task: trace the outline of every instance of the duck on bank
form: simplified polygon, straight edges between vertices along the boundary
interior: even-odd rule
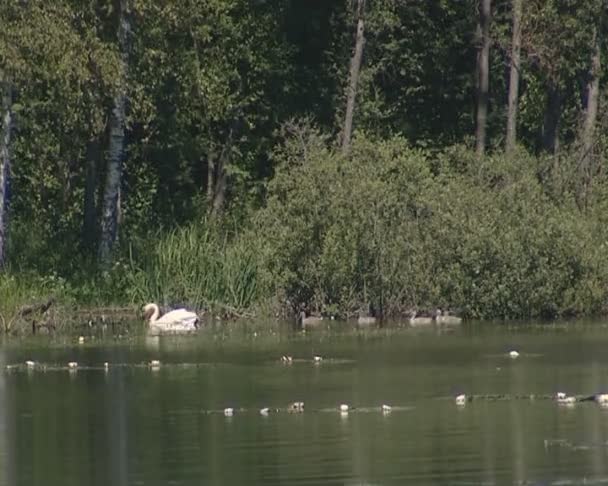
[[[296,322],[299,329],[312,329],[321,327],[322,325],[326,323],[323,317],[324,316],[312,315],[307,316],[305,311],[302,311],[298,314]]]
[[[451,314],[447,311],[443,311],[438,308],[435,314],[435,319],[437,324],[450,325],[457,325],[462,323],[462,318]]]
[[[462,318],[442,309],[438,308],[434,311],[428,312],[420,311],[413,309],[408,312],[409,317],[408,321],[411,326],[423,326],[430,325],[434,323],[441,325],[457,325],[462,323]]]
[[[433,316],[424,314],[419,312],[415,310],[411,310],[409,314],[409,321],[408,321],[411,326],[418,326],[431,325],[433,322]]]

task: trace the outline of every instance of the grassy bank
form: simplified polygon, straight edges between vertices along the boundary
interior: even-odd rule
[[[42,277],[11,270],[0,277],[0,312],[6,324],[24,304],[52,295],[64,306],[87,305],[139,305],[150,300],[169,305],[185,305],[223,315],[237,315],[290,313],[305,310],[345,316],[370,307],[387,315],[403,313],[412,308],[457,307],[468,317],[501,318],[596,314],[607,311],[608,263],[606,218],[608,206],[606,185],[598,176],[593,194],[583,207],[576,203],[567,174],[568,158],[561,159],[558,172],[553,161],[545,161],[521,152],[511,156],[497,154],[479,160],[469,151],[458,146],[440,153],[411,148],[402,138],[374,141],[359,136],[347,158],[332,147],[322,135],[304,127],[297,137],[288,138],[274,154],[277,170],[268,185],[265,205],[237,223],[232,218],[216,223],[205,219],[181,228],[150,235],[127,246],[114,267],[104,275],[82,271],[75,277]]]

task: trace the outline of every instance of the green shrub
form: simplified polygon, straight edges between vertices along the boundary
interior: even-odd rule
[[[329,148],[320,134],[308,129],[285,143],[277,153],[278,169],[269,185],[267,206],[259,212],[256,223],[264,238],[264,261],[275,294],[294,310],[305,308],[323,312],[348,314],[371,306],[388,314],[403,312],[410,308],[459,307],[469,316],[482,317],[552,316],[568,313],[592,313],[606,310],[605,291],[608,278],[605,252],[601,250],[607,231],[595,228],[593,216],[581,213],[569,198],[559,202],[548,196],[539,180],[537,160],[522,152],[512,156],[500,154],[479,159],[469,150],[456,146],[439,155],[410,148],[403,139],[371,140],[361,135],[355,139],[348,158]]]

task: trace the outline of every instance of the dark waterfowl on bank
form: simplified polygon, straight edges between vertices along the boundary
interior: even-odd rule
[[[377,322],[377,318],[374,316],[368,314],[362,313],[360,313],[357,320],[357,324],[360,326],[368,326],[375,325]]]
[[[303,329],[319,327],[325,323],[323,316],[312,316],[314,315],[308,316],[306,315],[305,311],[301,311],[297,319],[298,328],[299,327]]]
[[[433,322],[433,317],[429,315],[424,315],[415,310],[411,310],[409,314],[409,324],[412,326],[416,326],[431,325]]]

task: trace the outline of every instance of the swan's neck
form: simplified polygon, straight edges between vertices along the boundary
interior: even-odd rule
[[[156,304],[153,304],[153,312],[151,316],[150,315],[149,323],[151,324],[157,321],[160,313],[159,308]]]

